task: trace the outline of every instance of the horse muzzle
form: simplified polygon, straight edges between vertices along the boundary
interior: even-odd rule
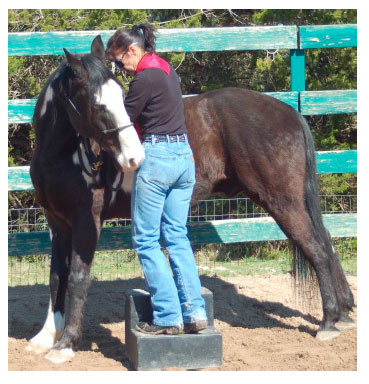
[[[121,154],[117,157],[115,162],[120,171],[122,170],[125,172],[132,172],[136,170],[140,167],[143,162],[145,158],[145,155],[143,151],[141,155],[140,153],[140,156],[131,156],[125,157]]]

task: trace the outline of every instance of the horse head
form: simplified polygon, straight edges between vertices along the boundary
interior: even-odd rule
[[[144,160],[144,151],[136,131],[131,122],[124,106],[124,89],[109,69],[104,65],[105,49],[99,34],[93,41],[90,54],[82,55],[73,54],[64,48],[67,61],[67,68],[64,83],[64,93],[67,113],[70,122],[79,135],[90,138],[93,150],[98,153],[102,149],[109,153],[114,159],[117,167],[127,171],[135,171]]]

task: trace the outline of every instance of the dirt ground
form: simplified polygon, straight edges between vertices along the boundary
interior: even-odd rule
[[[301,371],[355,371],[357,367],[357,332],[356,328],[342,332],[339,337],[329,342],[322,342],[313,338],[322,315],[320,301],[316,299],[314,305],[304,305],[294,293],[290,275],[271,275],[267,276],[243,276],[227,278],[201,276],[202,284],[214,293],[215,326],[223,335],[223,363],[221,367],[208,369],[227,371],[274,371],[278,370]],[[8,364],[9,371],[125,371],[131,369],[126,353],[124,327],[124,291],[134,288],[144,288],[143,279],[137,278],[125,281],[107,282],[95,282],[91,285],[85,311],[84,332],[79,349],[73,361],[58,365],[47,362],[42,355],[24,351],[28,341],[41,329],[47,310],[49,298],[48,286],[9,287],[8,301],[9,305]],[[347,277],[356,299],[357,287],[357,277]],[[352,316],[356,321],[356,308]]]

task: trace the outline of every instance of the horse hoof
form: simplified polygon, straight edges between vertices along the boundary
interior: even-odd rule
[[[318,340],[323,341],[329,341],[335,338],[340,335],[340,331],[338,329],[336,330],[322,330],[317,332],[316,337]]]
[[[50,350],[50,351],[45,357],[46,360],[52,363],[59,364],[69,361],[70,361],[74,358],[75,354],[71,348],[65,348],[60,350],[54,349]]]
[[[46,352],[50,350],[52,347],[53,346],[38,344],[34,343],[30,341],[26,347],[25,350],[29,352],[33,352],[37,354],[41,354]]]
[[[348,330],[354,328],[356,325],[354,321],[337,321],[339,322],[335,323],[335,327],[341,331]]]
[[[54,337],[50,334],[47,332],[42,331],[39,333],[31,339],[30,339],[28,344],[25,349],[27,350],[25,351],[30,351],[34,352],[38,354],[44,353],[48,351],[53,347],[54,343]]]

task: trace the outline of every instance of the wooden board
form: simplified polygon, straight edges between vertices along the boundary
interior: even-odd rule
[[[347,151],[332,151],[316,152],[316,157],[318,172],[319,174],[334,173],[357,173],[357,150],[349,150]],[[8,167],[8,191],[20,191],[33,190],[33,186],[29,174],[29,166],[24,166],[20,167]]]
[[[300,49],[315,48],[332,48],[353,47],[357,46],[357,24],[343,24],[341,25],[321,25],[303,26],[299,27],[300,37]]]
[[[299,93],[294,91],[290,91],[292,92],[265,92],[265,94],[273,97],[279,100],[284,102],[292,107],[297,110],[298,110],[299,104],[298,99],[299,101]]]
[[[245,219],[212,221],[199,223],[192,223],[188,224],[188,231],[191,244],[234,243],[252,241],[263,241],[282,240],[287,238],[272,218],[266,217],[264,218],[257,218]],[[49,231],[42,232],[16,233],[12,233],[8,235],[8,256],[20,256],[36,254],[51,253]],[[324,223],[326,227],[330,232],[332,237],[355,237],[357,234],[357,214],[352,213],[348,214],[327,214],[323,215]],[[115,227],[113,228],[103,228],[97,249],[101,251],[105,250],[128,249],[132,249],[131,231],[131,227]]]
[[[316,159],[318,171],[318,174],[337,173],[357,173],[357,150],[348,150],[346,151],[320,151],[316,152]]]
[[[8,124],[13,124],[32,123],[33,115],[35,106],[38,99],[17,99],[15,100],[8,100]]]
[[[8,191],[28,191],[34,189],[29,172],[29,166],[20,166],[18,167],[8,167]]]
[[[252,27],[207,28],[159,29],[157,33],[157,52],[181,52],[214,51],[273,49],[288,49],[297,48],[297,26],[256,26]],[[93,40],[99,33],[105,45],[115,31],[62,31],[58,32],[24,32],[8,34],[8,56],[54,55],[64,55],[63,47],[74,53],[88,53]]]
[[[334,91],[304,91],[300,93],[296,91],[286,92],[266,92],[266,94],[276,98],[288,104],[298,111],[299,105],[299,93],[300,95],[300,110],[303,115],[339,114],[344,113],[357,113],[357,90],[336,90]],[[35,106],[37,101],[36,99],[19,99],[15,100],[8,100],[8,124],[12,124],[31,123]],[[183,97],[196,96],[194,95],[186,95]]]
[[[306,91],[300,92],[300,110],[301,114],[306,115],[338,114],[345,113],[357,113],[357,90],[329,90],[327,91]]]
[[[17,99],[15,100],[8,100],[8,124],[13,124],[32,123],[33,115],[37,99]],[[298,92],[266,92],[265,94],[269,95],[278,99],[292,106],[293,108],[298,109],[298,99],[299,95]],[[195,96],[197,95],[185,95],[182,97],[188,97]]]

